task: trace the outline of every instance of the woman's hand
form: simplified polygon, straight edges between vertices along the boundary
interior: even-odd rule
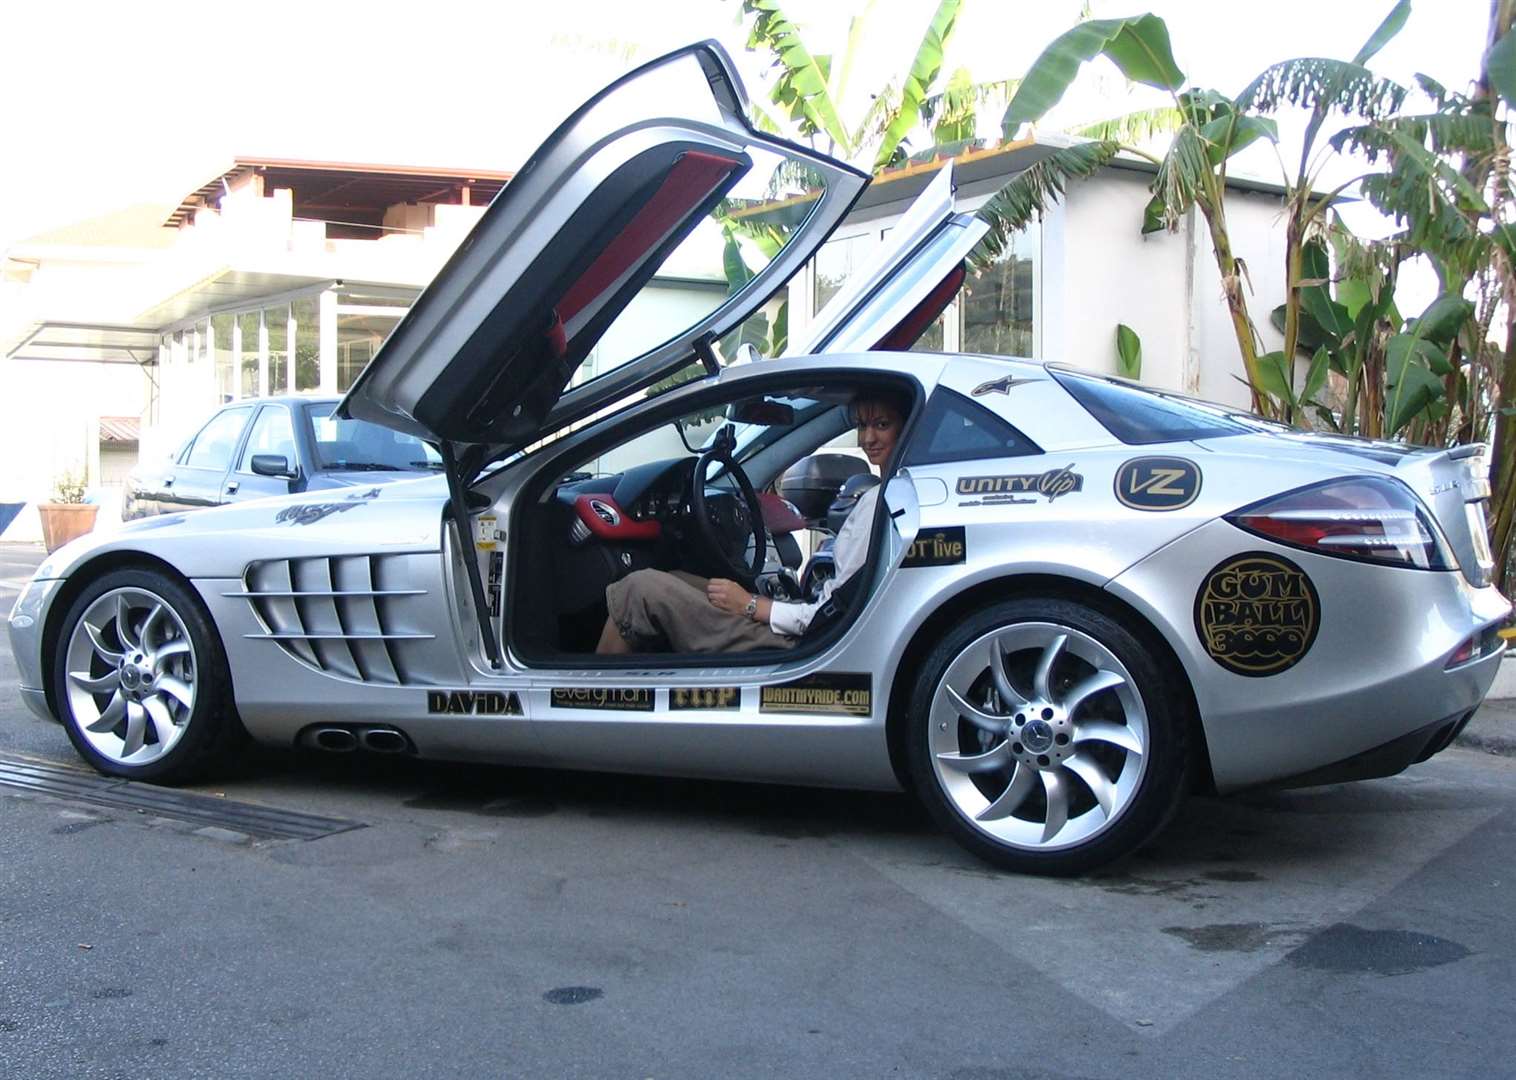
[[[707,585],[707,597],[709,602],[719,610],[734,615],[745,616],[748,604],[753,595],[734,581],[723,579],[711,579]]]

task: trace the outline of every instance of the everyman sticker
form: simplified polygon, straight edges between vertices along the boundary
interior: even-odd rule
[[[653,691],[649,688],[553,688],[550,693],[550,703],[553,708],[618,711],[653,711]]]
[[[782,713],[833,714],[868,717],[872,710],[871,675],[867,673],[824,673],[778,685],[761,687],[759,712]]]
[[[965,531],[964,526],[954,526],[927,531],[918,535],[908,549],[901,565],[905,568],[953,565],[965,563],[966,550]]]
[[[1132,459],[1123,464],[1117,472],[1114,483],[1114,492],[1118,500],[1127,507],[1145,511],[1167,511],[1180,509],[1194,502],[1201,489],[1201,472],[1193,462],[1183,458],[1154,456]]]

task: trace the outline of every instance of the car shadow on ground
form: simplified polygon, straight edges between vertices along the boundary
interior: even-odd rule
[[[431,761],[357,753],[337,755],[258,748],[246,758],[238,774],[295,799],[314,788],[341,798],[344,794],[394,802],[397,808],[501,820],[544,817],[561,811],[663,828],[707,830],[713,826],[767,837],[827,839],[840,843],[867,838],[900,843],[902,849],[919,850],[925,840],[938,860],[950,850],[963,871],[999,873],[950,844],[911,795]],[[1470,808],[1476,798],[1453,786],[1427,783],[1414,776],[1307,789],[1254,791],[1227,798],[1193,795],[1163,832],[1139,851],[1087,876],[1106,887],[1125,879],[1144,882],[1193,876],[1201,865],[1215,882],[1262,880],[1250,867],[1288,862],[1302,869],[1333,866],[1364,842],[1359,830],[1319,827],[1321,819],[1378,815],[1385,831],[1404,828],[1406,813]]]

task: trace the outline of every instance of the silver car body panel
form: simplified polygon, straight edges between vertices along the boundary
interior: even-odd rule
[[[1001,459],[910,465],[890,484],[883,564],[865,608],[837,642],[818,656],[758,667],[736,663],[633,669],[531,667],[508,653],[498,673],[484,664],[440,478],[398,483],[346,495],[279,499],[167,518],[73,543],[49,558],[18,603],[9,628],[25,691],[43,686],[42,631],[67,580],[103,557],[137,552],[168,564],[193,582],[223,637],[240,715],[256,739],[284,746],[315,723],[390,723],[406,732],[422,756],[881,789],[896,787],[885,720],[907,652],[934,612],[972,589],[985,598],[1017,595],[1029,580],[1054,579],[1109,594],[1140,616],[1177,656],[1198,706],[1213,774],[1222,791],[1288,778],[1346,758],[1477,706],[1494,676],[1499,652],[1448,671],[1443,667],[1460,642],[1503,618],[1510,607],[1493,588],[1476,586],[1462,572],[1401,569],[1317,555],[1246,533],[1220,517],[1261,498],[1344,475],[1415,475],[1433,466],[1418,455],[1395,465],[1300,442],[1288,451],[1268,434],[1134,447],[1114,440],[1039,363],[918,353],[777,360],[735,368],[570,434],[560,442],[563,457],[613,424],[633,427],[645,411],[723,386],[736,395],[752,380],[896,376],[917,381],[925,395],[951,389],[1002,416],[1041,446],[1042,453]],[[324,667],[268,636],[269,622],[244,593],[250,567],[294,559],[329,565],[343,557],[402,567],[411,596],[395,598],[389,626],[422,636],[400,642],[404,683],[391,685]],[[1283,675],[1243,679],[1208,657],[1193,623],[1197,591],[1210,568],[1241,551],[1282,554],[1306,572],[1321,596],[1321,627],[1307,655]],[[1154,514],[1122,505],[1113,494],[1116,474],[1133,457],[1179,456],[1195,463],[1204,477],[1197,498],[1183,509]],[[873,697],[867,716],[762,712],[758,688],[812,674],[869,673]],[[485,481],[506,559],[532,556],[513,550],[508,525],[515,494],[561,453],[526,456]],[[968,477],[1048,474],[1078,477],[1025,499],[986,503],[959,490]],[[903,568],[903,555],[916,535],[962,525],[967,549],[961,565]],[[653,707],[645,712],[611,712],[554,705],[552,690],[651,689]],[[740,688],[737,709],[669,709],[673,688]],[[485,715],[475,699],[448,696],[481,691],[515,694],[515,714]],[[496,626],[504,628],[513,599],[507,590]]]

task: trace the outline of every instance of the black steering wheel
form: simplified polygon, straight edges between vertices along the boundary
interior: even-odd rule
[[[713,446],[700,456],[692,472],[688,502],[694,523],[694,533],[708,560],[730,574],[733,579],[751,591],[766,561],[766,535],[760,502],[751,482],[733,456],[735,433],[731,425],[726,425],[718,434]],[[708,500],[704,491],[711,465],[720,462],[735,482],[741,499]],[[750,563],[743,560],[741,553],[751,539],[752,555]]]

